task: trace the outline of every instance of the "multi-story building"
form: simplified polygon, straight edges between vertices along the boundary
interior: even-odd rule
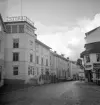
[[[6,27],[5,45],[5,51],[4,56],[5,54],[4,58],[5,62],[5,78],[7,81],[7,82],[15,80],[19,82],[19,79],[21,83],[25,82],[24,83],[29,81],[30,79],[30,78],[34,77],[36,72],[35,69],[35,41],[36,37],[34,24],[26,17],[22,16],[20,17],[9,17],[7,22],[4,22],[4,23]]]
[[[69,60],[66,59],[66,57],[65,59],[63,55],[60,55],[55,52],[53,53],[53,57],[52,57],[54,61],[52,62],[55,62],[51,64],[53,65],[54,64],[53,68],[55,69],[53,70],[52,70],[56,75],[56,79],[61,80],[67,80],[69,76],[70,77],[69,73],[70,75],[69,70],[70,70],[68,64],[69,66]],[[51,65],[51,67],[52,67],[52,66]]]
[[[36,39],[35,41],[36,45],[36,62],[37,76],[39,77],[39,81],[37,82],[42,82],[43,83],[48,81],[46,75],[50,75],[51,74],[50,69],[50,50],[51,48],[40,41]]]
[[[2,17],[0,14],[0,88],[4,83],[4,42],[5,32],[5,28]]]
[[[9,17],[7,21],[5,22],[3,22],[1,16],[0,19],[0,26],[1,24],[0,31],[0,72],[0,82],[2,85],[3,77],[3,71],[5,66],[5,84],[7,81],[7,83],[11,82],[12,83],[27,83],[31,82],[32,84],[32,80],[37,80],[38,83],[41,84],[50,82],[51,78],[51,74],[55,76],[55,79],[62,80],[67,80],[70,76],[71,78],[70,69],[70,61],[67,59],[62,55],[57,54],[57,53],[50,50],[51,48],[43,43],[37,39],[37,35],[35,34],[35,30],[34,23],[30,21],[27,17],[23,16],[18,16],[20,17]],[[6,29],[6,32],[3,31]]]
[[[84,34],[86,35],[85,40],[86,42],[85,47],[85,51],[81,53],[81,57],[82,57],[84,61],[85,71],[85,75],[86,81],[90,82],[92,81],[97,82],[97,85],[100,81],[100,46],[99,48],[100,44],[100,34],[99,36],[100,32],[100,27],[98,27]]]

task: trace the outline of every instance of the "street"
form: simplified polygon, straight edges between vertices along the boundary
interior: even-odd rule
[[[53,84],[48,84],[40,86],[32,87],[27,88],[23,90],[20,90],[8,93],[3,95],[2,93],[0,96],[0,105],[100,105],[100,87],[95,85],[86,83],[82,81],[83,82],[77,81],[68,81],[70,82],[65,82]]]

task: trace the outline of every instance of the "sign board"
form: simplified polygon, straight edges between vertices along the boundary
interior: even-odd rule
[[[93,68],[100,68],[100,63],[94,63],[93,66]]]
[[[17,16],[13,17],[7,17],[7,22],[20,21],[26,21],[31,24],[34,25],[34,24],[30,19],[25,16]]]
[[[85,68],[91,68],[93,66],[91,65],[85,65]]]

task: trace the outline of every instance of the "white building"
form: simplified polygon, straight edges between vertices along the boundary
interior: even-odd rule
[[[30,20],[26,17],[12,17],[8,19],[10,20],[9,21],[4,23],[6,25],[6,29],[5,44],[5,51],[4,56],[5,54],[4,58],[5,62],[5,78],[7,82],[9,82],[15,80],[22,83],[28,82],[30,79],[30,78],[34,77],[35,73],[35,42],[36,36],[34,30],[35,32],[35,28],[33,23],[31,21],[30,23],[26,20]]]
[[[41,83],[47,82],[47,78],[45,77],[48,72],[48,76],[49,75],[51,74],[50,65],[50,50],[51,48],[40,41],[36,39],[35,41],[36,45],[36,64],[37,76],[39,77],[38,80],[39,78],[38,82],[40,83],[43,82]],[[45,76],[44,77],[44,78],[41,77]]]
[[[2,17],[1,16],[0,14],[0,88],[4,83],[4,42],[5,32],[5,28]]]
[[[90,82],[93,81],[99,83],[100,79],[100,46],[99,48],[100,44],[100,34],[99,36],[100,32],[100,27],[98,27],[86,33],[86,37],[85,38],[86,42],[85,47],[86,50],[85,51],[81,53],[81,56],[84,60],[85,69],[85,73],[86,81]]]

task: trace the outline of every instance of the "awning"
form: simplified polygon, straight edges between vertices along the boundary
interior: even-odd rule
[[[90,48],[92,49],[88,49],[84,51],[80,54],[80,57],[83,58],[84,56],[85,55],[93,53],[100,53],[100,47],[99,49],[95,48]]]

